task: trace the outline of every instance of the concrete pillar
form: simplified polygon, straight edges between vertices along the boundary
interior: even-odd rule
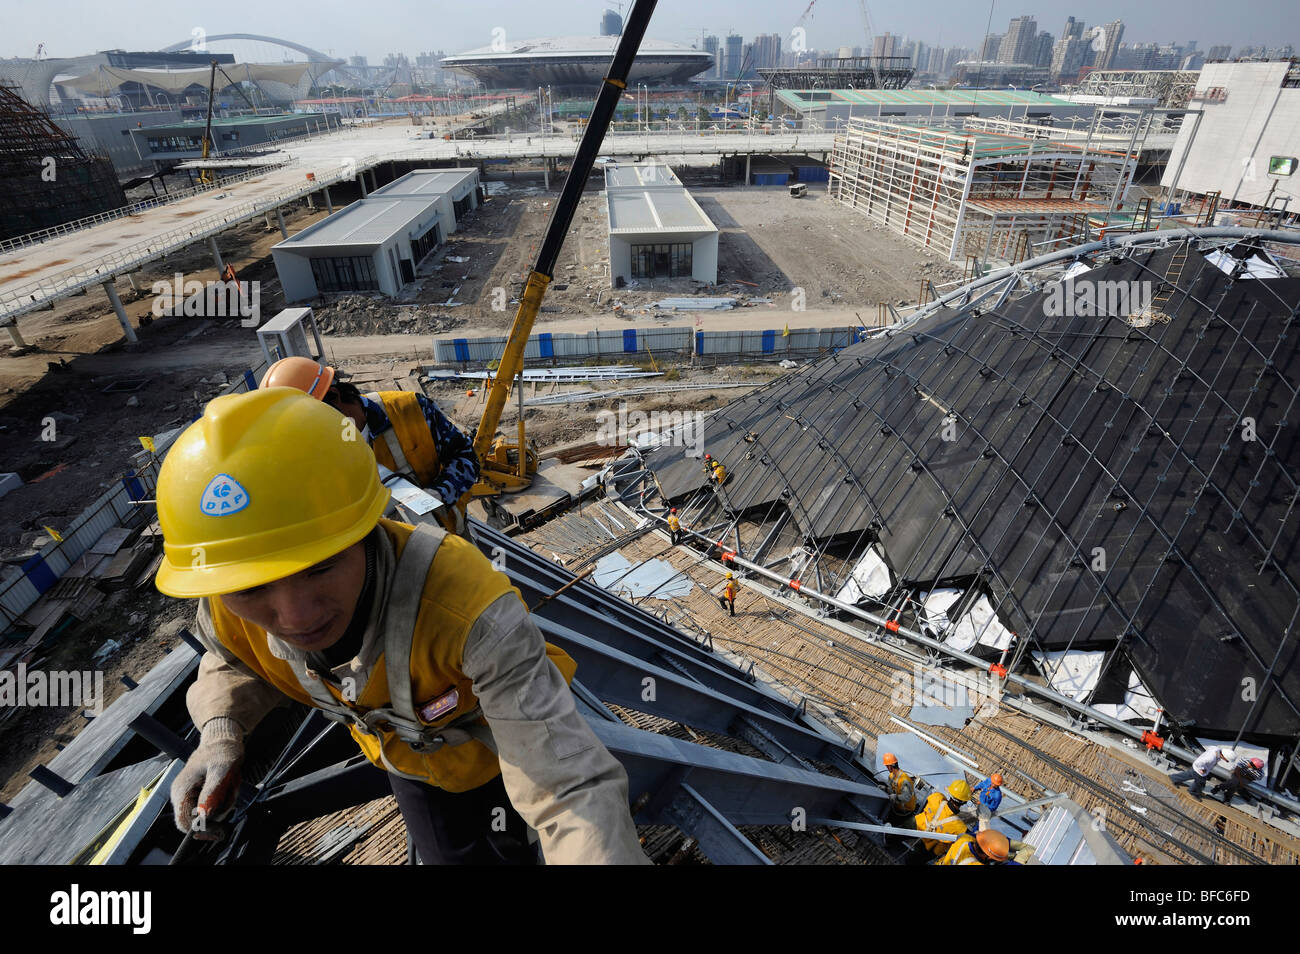
[[[225,266],[214,237],[209,237],[208,242],[209,248],[212,254],[218,274],[219,276],[225,271]]]
[[[751,154],[746,154],[745,173],[745,183],[746,185],[750,184]]]
[[[103,287],[119,321],[124,330],[125,337],[129,343],[138,341],[135,331],[131,326],[127,315],[116,291],[112,280],[103,282]]]
[[[126,276],[129,284],[133,291],[139,292],[140,288],[133,273],[128,273]]]
[[[550,168],[550,162],[548,159],[544,159],[543,171],[544,173],[544,188],[549,192]]]
[[[362,198],[368,197],[368,192],[363,172],[357,176]]]
[[[16,319],[9,324],[5,326],[15,349],[23,350],[28,346],[18,331]]]
[[[283,239],[287,240],[289,236],[288,235],[286,226],[281,209],[277,207],[276,213],[277,220]]]
[[[334,211],[330,195],[328,185],[322,189],[322,191],[328,214],[333,214]]]
[[[372,186],[372,191],[376,191],[380,188],[377,179],[377,167],[370,169],[370,171]]]
[[[265,212],[264,218],[266,229],[269,232],[273,227],[270,218],[270,214]]]
[[[314,199],[313,194],[309,193],[305,196],[308,212],[314,212],[315,210]]]

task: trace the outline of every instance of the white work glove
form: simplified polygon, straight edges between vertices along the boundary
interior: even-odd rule
[[[173,783],[170,794],[177,828],[188,834],[192,830],[196,841],[219,841],[225,832],[219,822],[233,806],[240,781],[240,769],[245,755],[241,729],[234,720],[226,717],[217,717],[208,721],[202,728],[199,745]]]

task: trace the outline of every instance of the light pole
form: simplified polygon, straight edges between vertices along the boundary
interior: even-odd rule
[[[1027,115],[1029,106],[1029,102],[1027,100],[1025,107],[1025,111],[1021,121],[1027,125]],[[1033,92],[1039,89],[1039,87],[1046,84],[1036,84],[1028,91]]]

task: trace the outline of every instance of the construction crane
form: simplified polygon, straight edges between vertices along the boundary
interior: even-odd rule
[[[210,156],[210,152],[216,150],[209,148],[214,145],[211,134],[215,88],[215,74],[219,68],[217,59],[212,59],[210,65],[210,74],[205,129],[202,145],[201,160],[206,161]],[[208,168],[201,168],[197,177],[200,184],[207,185],[215,182],[215,171]],[[240,86],[232,80],[228,74],[222,69],[222,74],[256,113],[256,108]]]
[[[534,266],[530,272],[474,438],[474,447],[481,464],[480,480],[470,491],[475,496],[488,496],[527,489],[537,471],[538,454],[526,437],[521,400],[517,441],[513,443],[495,433],[515,376],[522,372],[524,351],[561,249],[613,114],[626,87],[628,76],[657,0],[635,0],[617,45],[609,71],[602,84],[561,193],[544,234]]]

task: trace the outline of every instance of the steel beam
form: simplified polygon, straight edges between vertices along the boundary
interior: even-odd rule
[[[794,809],[801,809],[807,817],[828,816],[843,810],[845,798],[855,796],[883,807],[888,798],[878,789],[852,782],[636,729],[603,720],[590,725],[605,747],[624,765],[629,777],[629,790],[635,802],[645,793],[664,793],[668,786],[688,782],[695,792],[733,825],[791,825]],[[657,813],[641,819],[645,823],[655,823]]]
[[[772,861],[733,825],[713,806],[689,785],[681,784],[677,793],[662,814],[664,820],[698,841],[701,849],[716,865],[771,865]]]
[[[788,752],[815,759],[825,758],[828,749],[839,750],[841,755],[851,756],[854,750],[846,743],[799,724],[788,718],[755,708],[708,687],[684,678],[662,667],[626,654],[543,617],[536,617],[534,621],[550,641],[560,646],[577,661],[585,686],[599,699],[677,721],[690,726],[734,736],[740,732],[739,719],[759,727]]]

